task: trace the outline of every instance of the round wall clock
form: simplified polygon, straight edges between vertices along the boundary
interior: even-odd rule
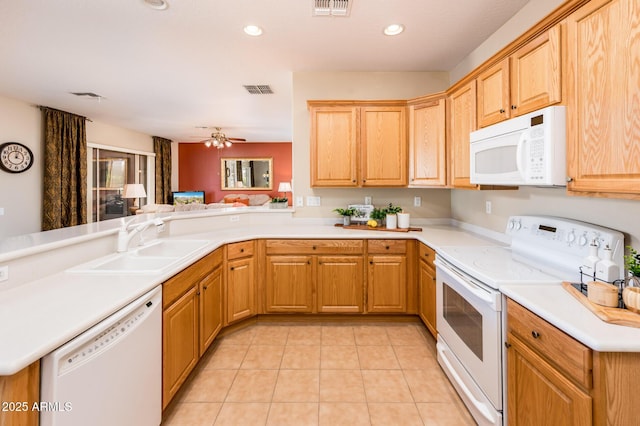
[[[17,142],[7,142],[0,145],[0,169],[12,173],[20,173],[26,171],[32,166],[34,158],[31,150],[26,146]]]

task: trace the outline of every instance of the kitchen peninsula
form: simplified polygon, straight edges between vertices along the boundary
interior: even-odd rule
[[[229,265],[230,259],[228,247],[250,241],[255,248],[252,255],[255,262],[256,315],[267,315],[266,294],[268,242],[284,242],[270,245],[277,248],[288,241],[302,241],[320,257],[325,243],[331,241],[361,242],[363,251],[349,256],[386,256],[368,252],[371,241],[383,250],[397,246],[392,241],[402,241],[406,246],[404,254],[392,254],[407,257],[406,308],[400,315],[415,315],[419,313],[417,278],[418,246],[424,245],[436,251],[445,246],[502,246],[509,242],[504,235],[445,219],[416,221],[423,231],[407,233],[351,230],[335,227],[333,221],[293,219],[290,210],[275,213],[239,209],[223,212],[194,214],[190,212],[165,217],[166,228],[160,236],[162,240],[207,240],[206,245],[165,272],[155,275],[87,275],[65,272],[70,267],[93,260],[73,256],[72,264],[56,263],[59,255],[69,260],[69,255],[86,249],[89,244],[104,257],[115,251],[117,227],[89,232],[71,229],[64,231],[73,236],[30,246],[25,243],[17,250],[4,250],[0,256],[3,263],[9,263],[17,283],[0,292],[0,339],[7,344],[0,353],[0,376],[12,376],[22,371],[62,344],[183,270],[221,249],[227,250],[227,257],[220,261]],[[601,323],[594,317],[586,321],[589,312],[576,301],[556,296],[546,298],[529,296],[526,291],[508,290],[508,296],[597,352],[640,352],[640,330]],[[27,259],[41,263],[46,274],[32,278],[34,271],[25,272],[20,263]],[[32,235],[32,240],[44,241],[46,235]],[[225,325],[240,322],[226,316]],[[153,230],[149,230],[149,244],[155,237]],[[37,384],[32,382],[34,394],[37,401]],[[562,312],[577,312],[581,315],[567,316]],[[371,312],[365,302],[363,312]],[[311,312],[320,312],[316,307],[312,304]],[[225,312],[223,298],[221,310]]]

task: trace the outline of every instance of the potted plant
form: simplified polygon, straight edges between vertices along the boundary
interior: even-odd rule
[[[368,225],[374,227],[382,225],[383,222],[386,216],[386,212],[385,209],[375,208],[371,211],[371,212],[369,216],[370,220],[369,219]]]
[[[386,217],[386,227],[389,229],[395,229],[397,226],[397,213],[402,212],[402,208],[398,206],[394,206],[391,202],[384,210]]]
[[[343,226],[349,226],[351,223],[351,218],[356,212],[357,211],[353,208],[345,208],[347,209],[339,208],[332,210],[337,213],[343,217]]]
[[[624,256],[626,270],[630,273],[627,281],[629,286],[640,287],[640,255],[632,246],[626,246],[629,251],[629,255]]]
[[[284,209],[288,207],[288,198],[286,197],[275,197],[271,199],[270,208]]]

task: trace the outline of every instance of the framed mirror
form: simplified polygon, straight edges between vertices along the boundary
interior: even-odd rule
[[[272,178],[273,174],[272,163],[272,158],[221,158],[221,190],[272,190]]]

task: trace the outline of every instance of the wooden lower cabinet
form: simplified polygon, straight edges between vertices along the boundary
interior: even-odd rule
[[[223,324],[223,270],[222,265],[219,265],[199,283],[200,335],[200,356],[203,355],[221,329]]]
[[[317,261],[317,311],[325,313],[362,313],[364,309],[364,273],[362,256],[318,256]]]
[[[420,317],[427,328],[434,337],[437,337],[436,320],[436,274],[433,262],[436,252],[424,244],[420,244],[419,253],[420,253],[418,282],[419,286],[419,301],[418,312]]]
[[[227,293],[226,297],[227,307],[227,324],[231,323],[256,315],[256,297],[255,292],[254,263],[253,256],[236,260],[229,261],[227,267]]]
[[[508,417],[510,425],[544,424],[581,426],[592,424],[592,398],[588,393],[582,390],[568,379],[560,372],[530,349],[527,345],[512,334],[509,334],[508,367],[508,387],[507,391],[508,405]]]
[[[313,277],[312,272],[313,257],[308,255],[299,256],[279,255],[267,256],[265,290],[266,312],[276,313],[281,312],[291,312],[308,313],[313,311]]]
[[[379,313],[402,313],[406,312],[407,304],[406,296],[407,284],[406,276],[407,268],[407,262],[406,255],[373,255],[368,257],[368,293],[367,308],[368,312]]]
[[[637,388],[640,378],[640,353],[600,352],[590,349],[512,300],[507,300],[507,420],[509,425],[581,425],[639,425],[640,421],[637,412],[640,400]]]
[[[0,376],[0,403],[5,404],[14,404],[0,407],[0,426],[37,426],[39,423],[39,412],[36,410],[32,410],[33,404],[40,402],[40,361],[36,361],[18,372],[10,376]]]
[[[222,327],[222,250],[218,249],[168,280],[163,285],[162,364],[162,405],[163,409],[168,405]]]
[[[200,357],[199,347],[198,312],[198,290],[197,286],[192,286],[189,291],[163,311],[163,409],[166,407],[197,363]]]

